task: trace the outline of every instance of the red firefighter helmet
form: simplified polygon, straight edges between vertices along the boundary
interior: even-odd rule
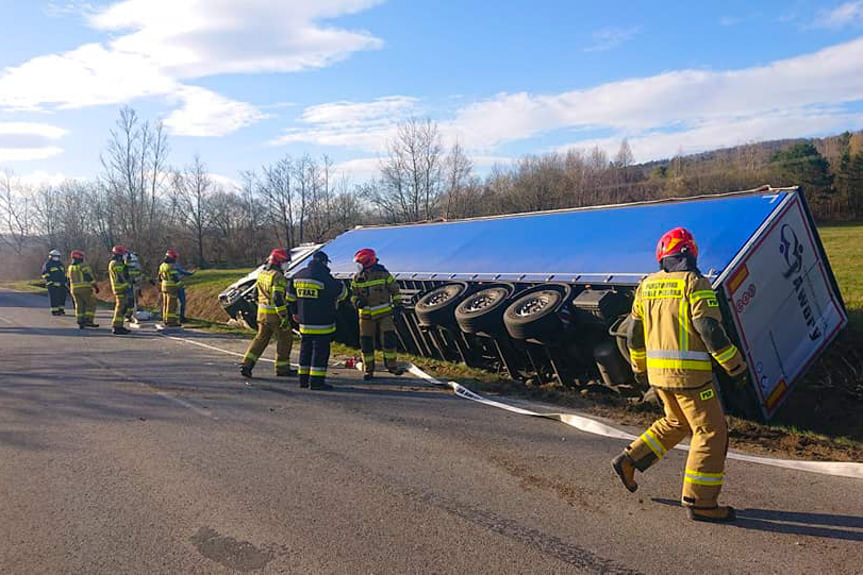
[[[361,264],[364,268],[368,268],[375,264],[378,260],[376,254],[374,250],[370,248],[363,248],[356,252],[354,257],[354,261]]]
[[[690,253],[694,258],[698,258],[698,247],[692,234],[686,229],[682,227],[677,227],[665,233],[660,239],[656,248],[656,255],[657,261],[661,261],[664,257],[677,254]]]
[[[83,259],[84,257],[84,252],[80,250],[72,250],[69,256],[73,259]]]
[[[273,249],[269,255],[268,261],[270,264],[277,265],[281,264],[290,260],[290,257],[287,251],[283,248],[277,248]]]
[[[125,247],[121,245],[114,245],[112,249],[112,254],[115,255],[125,255],[126,251]]]
[[[175,260],[178,259],[179,255],[177,251],[173,249],[168,249],[165,254],[165,258],[170,258]]]

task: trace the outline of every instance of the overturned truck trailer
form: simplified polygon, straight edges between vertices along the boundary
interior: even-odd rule
[[[337,237],[323,248],[330,255],[333,276],[348,283],[355,268],[352,257],[359,248],[372,247],[398,281],[406,304],[396,323],[401,347],[408,352],[505,372],[519,380],[533,382],[559,381],[563,386],[583,386],[637,397],[645,391],[636,385],[627,358],[625,327],[635,287],[642,278],[657,269],[654,252],[657,239],[671,227],[684,226],[692,231],[699,245],[699,266],[720,297],[728,332],[746,356],[753,388],[738,390],[716,369],[728,406],[745,415],[771,417],[809,366],[848,322],[845,308],[801,189],[764,189],[688,199],[396,226],[358,227]],[[356,313],[346,305],[339,315],[339,337],[347,343],[357,343]]]

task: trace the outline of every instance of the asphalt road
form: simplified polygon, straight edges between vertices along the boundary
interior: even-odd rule
[[[684,454],[674,453],[644,476],[636,495],[623,490],[608,464],[624,443],[588,435],[563,425],[512,414],[463,400],[408,377],[364,384],[354,371],[331,369],[333,392],[299,390],[295,381],[271,377],[271,364],[259,364],[254,386],[243,384],[232,357],[143,330],[126,337],[111,336],[107,311],[99,310],[100,330],[78,331],[73,317],[53,318],[43,296],[0,291],[0,573],[668,573],[863,573],[863,484],[859,481],[730,461],[724,499],[738,508],[741,521],[730,526],[691,523],[677,505]],[[239,352],[246,344],[233,338],[186,332],[183,337]]]

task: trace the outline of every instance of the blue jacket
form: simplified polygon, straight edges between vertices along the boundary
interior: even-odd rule
[[[333,278],[328,268],[316,260],[312,260],[307,267],[300,270],[289,280],[286,300],[295,307],[299,320],[299,332],[304,335],[329,335],[336,332],[336,311],[338,303],[345,300],[349,294],[345,284]]]

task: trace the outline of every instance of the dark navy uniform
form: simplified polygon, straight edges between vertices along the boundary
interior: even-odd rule
[[[327,389],[325,381],[332,337],[336,331],[336,310],[339,302],[344,301],[348,294],[346,286],[332,276],[327,265],[329,258],[322,252],[316,252],[307,267],[297,272],[289,281],[286,299],[297,312],[301,340],[298,373],[301,387],[309,387],[313,389]]]
[[[52,315],[65,315],[65,305],[67,294],[67,284],[66,271],[62,262],[57,258],[51,257],[42,265],[42,277],[48,290]]]

